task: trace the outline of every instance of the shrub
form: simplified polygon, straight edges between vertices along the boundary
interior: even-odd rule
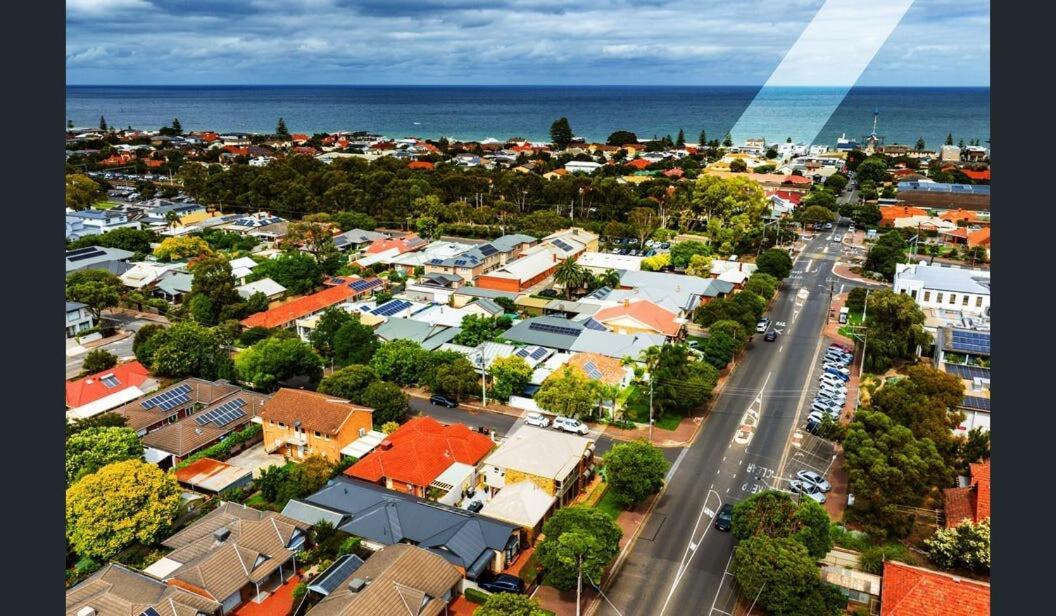
[[[483,591],[471,587],[465,589],[464,594],[467,600],[477,604],[484,604],[490,595]]]
[[[859,566],[863,571],[877,575],[883,574],[883,563],[887,560],[892,560],[905,561],[908,554],[907,548],[899,544],[888,544],[885,545],[869,547],[862,551],[859,557]]]

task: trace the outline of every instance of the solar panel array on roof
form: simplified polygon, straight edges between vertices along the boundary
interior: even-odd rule
[[[541,359],[549,353],[549,349],[542,347],[538,347],[531,352],[530,356],[532,359],[537,361]]]
[[[604,286],[600,287],[591,293],[586,296],[586,298],[599,299],[603,299],[609,295],[613,291],[612,287]]]
[[[152,607],[148,607],[142,612],[141,612],[139,616],[160,616],[159,612]]]
[[[186,403],[190,401],[190,396],[191,386],[188,384],[183,384],[143,401],[140,405],[145,409],[157,408],[167,411],[175,407]]]
[[[575,328],[559,326],[546,323],[533,322],[529,324],[529,329],[550,333],[571,336],[579,336],[580,330]]]
[[[526,358],[529,357],[529,352],[527,348],[519,348],[518,350],[514,352],[514,355],[522,358]]]
[[[68,257],[82,254],[90,252],[94,252],[99,251],[99,247],[91,246],[72,250],[66,251],[66,256]]]
[[[990,399],[981,397],[971,396],[965,396],[962,401],[961,406],[969,409],[989,411],[991,410]]]
[[[67,261],[79,261],[87,259],[94,258],[101,256],[105,256],[105,252],[98,250],[94,250],[91,252],[85,253],[72,256],[67,256]]]
[[[585,327],[593,330],[600,331],[608,331],[606,327],[593,318],[589,318],[582,322]]]
[[[241,398],[237,398],[223,404],[216,408],[201,414],[195,418],[196,423],[201,426],[211,422],[220,427],[225,426],[234,421],[246,415],[244,408],[247,403]]]
[[[990,369],[976,366],[970,366],[957,364],[945,363],[945,372],[958,376],[963,379],[971,380],[977,378],[990,379]]]
[[[404,300],[394,299],[379,306],[372,310],[371,314],[378,316],[392,316],[409,308],[412,306],[411,302]]]
[[[497,253],[498,251],[493,245],[489,244],[484,244],[478,248],[481,253],[486,257],[490,256]]]
[[[564,251],[572,251],[573,247],[567,243],[562,240],[558,239],[551,242],[557,247]]]
[[[603,374],[597,366],[593,361],[589,361],[584,364],[584,370],[591,379],[597,380],[602,378]]]
[[[951,349],[957,351],[986,354],[990,354],[990,336],[989,332],[982,332],[967,330],[961,330],[955,329],[951,331]]]
[[[349,284],[349,287],[356,292],[363,292],[377,286],[382,284],[382,280],[374,278],[376,279],[359,279]]]
[[[109,374],[104,376],[100,379],[106,388],[113,388],[119,385],[120,381],[113,374]]]

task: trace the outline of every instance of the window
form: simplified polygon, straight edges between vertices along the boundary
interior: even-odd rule
[[[931,300],[931,292],[929,291],[924,291],[923,300],[923,301],[928,302]]]
[[[320,438],[321,436],[320,432],[315,430],[314,435],[316,438]]]
[[[943,301],[944,294],[940,292],[941,293],[937,293],[937,298],[936,302],[941,304]]]
[[[962,306],[968,306],[969,302],[969,297],[967,294],[963,296]]]
[[[952,293],[951,292],[949,299],[949,304],[953,306],[956,302],[956,294]]]
[[[983,300],[983,296],[978,296],[976,299],[976,307],[982,307]]]
[[[912,290],[910,293],[911,297],[915,300],[917,299],[917,292],[916,290]]]

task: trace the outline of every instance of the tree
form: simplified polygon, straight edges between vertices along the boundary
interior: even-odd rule
[[[531,367],[523,358],[514,355],[495,359],[490,367],[490,371],[493,381],[492,388],[495,396],[502,401],[506,401],[513,395],[521,393],[526,385],[530,382],[533,371]]]
[[[236,289],[236,282],[228,259],[222,255],[202,257],[190,268],[193,275],[192,282],[192,300],[200,298],[208,298],[209,303],[199,308],[201,314],[194,314],[195,320],[205,325],[213,325],[219,322],[223,316],[239,317],[245,310],[245,303]]]
[[[118,360],[117,356],[102,348],[96,348],[91,351],[84,357],[82,369],[84,373],[89,374],[97,373],[112,368],[116,365]]]
[[[68,174],[65,179],[65,206],[74,210],[86,210],[96,203],[105,199],[106,193],[100,185],[86,175],[80,174]]]
[[[308,339],[315,351],[323,357],[332,357],[334,353],[333,347],[334,339],[339,329],[344,325],[357,319],[350,312],[337,307],[332,307],[325,310],[308,336]]]
[[[378,381],[377,375],[370,366],[354,364],[340,369],[321,380],[317,391],[323,394],[345,398],[357,404],[362,404],[363,395],[368,386]]]
[[[370,361],[370,365],[379,378],[401,385],[411,385],[423,382],[423,372],[429,360],[428,353],[418,344],[409,340],[395,340],[381,344]]]
[[[544,523],[543,531],[545,538],[537,544],[536,552],[538,561],[545,571],[544,582],[561,590],[570,590],[576,586],[579,567],[575,559],[569,559],[570,554],[578,553],[584,555],[583,571],[592,581],[597,582],[600,571],[609,564],[618,552],[622,532],[609,515],[598,509],[581,506],[572,506],[559,509]],[[591,537],[595,542],[587,549],[577,550],[568,540],[563,547],[560,539],[568,533],[576,537]]]
[[[677,135],[676,141],[675,142],[675,146],[680,149],[685,146],[685,136],[684,132],[681,128]]]
[[[857,178],[859,182],[871,181],[878,185],[888,180],[887,164],[885,159],[881,157],[869,157],[859,164],[856,170]]]
[[[936,486],[945,484],[948,471],[934,443],[929,439],[916,439],[908,428],[897,424],[885,414],[870,410],[860,409],[851,425],[843,443],[850,491],[855,495],[854,518],[861,521],[868,531],[879,536],[903,536],[909,532],[912,521],[902,508],[920,506],[926,497]]]
[[[872,271],[882,274],[889,280],[893,279],[896,267],[904,258],[905,241],[901,233],[897,230],[891,230],[881,236],[869,251],[864,266],[866,270]]]
[[[299,464],[295,465],[291,471],[290,476],[291,482],[298,487],[297,497],[306,496],[319,490],[327,483],[333,473],[334,466],[328,459],[320,455],[310,455]]]
[[[210,255],[213,251],[207,242],[199,236],[185,235],[166,238],[154,249],[154,255],[162,262],[187,260]]]
[[[980,573],[989,573],[991,567],[990,544],[990,517],[976,524],[967,518],[952,528],[940,529],[930,538],[925,541],[929,558],[939,566],[945,569],[965,569]]]
[[[457,344],[473,347],[477,346],[484,342],[497,340],[501,334],[511,327],[512,323],[511,319],[505,316],[493,317],[472,314],[464,317],[461,323],[461,330],[452,341]]]
[[[966,474],[969,470],[969,464],[990,459],[991,448],[989,431],[985,431],[979,427],[971,429],[963,439],[959,440],[957,447],[957,458],[956,469],[959,474]]]
[[[408,396],[395,384],[381,381],[373,381],[363,391],[361,399],[363,405],[373,409],[373,423],[379,426],[389,422],[403,422],[406,418],[409,408]]]
[[[743,173],[747,171],[747,164],[744,160],[736,159],[730,162],[729,167],[730,171],[734,173]]]
[[[127,425],[127,418],[119,413],[111,412],[106,412],[90,417],[77,420],[67,420],[65,428],[65,438],[68,439],[74,435],[91,428],[123,427]]]
[[[930,438],[948,463],[953,464],[956,456],[956,443],[951,432],[964,420],[964,413],[957,410],[964,394],[964,387],[959,377],[924,365],[915,365],[906,370],[908,377],[893,383],[886,383],[870,396],[870,409],[885,413],[896,423],[908,427],[917,438]]]
[[[272,337],[261,341],[242,352],[235,358],[235,366],[239,379],[262,391],[273,391],[277,389],[280,382],[303,375],[313,382],[318,382],[322,374],[322,360],[309,345],[296,338],[276,338]]]
[[[849,292],[845,304],[851,313],[859,313],[864,310],[867,293],[866,289],[862,287],[854,287]]]
[[[824,180],[823,186],[835,195],[840,194],[846,187],[849,182],[849,180],[847,176],[841,173],[834,173]],[[834,209],[830,207],[829,209]]]
[[[66,478],[67,485],[71,484],[88,474],[92,473],[109,464],[126,460],[141,460],[143,456],[143,446],[134,430],[126,427],[91,427],[78,432],[67,439],[65,450]]]
[[[609,145],[621,147],[630,144],[638,144],[638,139],[635,133],[623,130],[619,130],[610,134],[606,142]]]
[[[108,126],[104,116],[100,115],[99,125],[99,129],[104,132],[108,130]],[[952,144],[952,139],[951,142]]]
[[[380,344],[371,327],[361,323],[357,317],[341,326],[334,335],[333,346],[334,359],[338,365],[344,366],[351,364],[364,364],[369,363]]]
[[[171,125],[173,132],[178,135],[182,133],[182,126],[178,118],[174,118]]]
[[[711,248],[702,242],[694,240],[687,240],[672,244],[670,249],[671,261],[671,265],[677,268],[687,268],[693,256],[710,256],[712,252]]]
[[[785,251],[778,249],[770,249],[762,252],[756,260],[757,272],[768,274],[781,281],[790,274],[792,267],[792,261]]]
[[[866,336],[868,341],[865,359],[865,369],[874,372],[883,372],[897,360],[908,360],[915,357],[917,347],[928,347],[932,337],[923,329],[924,321],[923,313],[913,298],[908,295],[895,293],[890,289],[885,288],[870,293],[867,304]]]
[[[553,373],[545,379],[540,388],[534,396],[534,400],[539,407],[559,415],[575,418],[588,415],[593,411],[595,399],[591,383],[580,370],[575,370],[566,365],[562,370]]]
[[[133,542],[151,544],[163,537],[170,527],[181,502],[181,490],[174,476],[151,464],[135,460],[127,460],[106,465],[94,473],[85,476],[66,490],[66,536],[72,548],[81,556],[104,560],[108,559]]]
[[[290,135],[283,117],[280,117],[278,120],[276,130],[276,135],[280,137],[289,137]]]
[[[821,582],[816,563],[803,545],[790,538],[772,538],[765,536],[754,536],[739,543],[735,549],[730,568],[745,596],[752,597],[773,616],[836,616],[844,611],[847,600],[837,588]]]
[[[466,357],[460,355],[453,362],[447,362],[437,366],[430,385],[435,392],[444,395],[453,397],[457,400],[469,393],[475,391],[480,387],[479,374],[476,369]]]
[[[571,142],[573,137],[573,133],[567,118],[561,117],[552,124],[550,128],[550,132],[551,140],[556,150],[565,150]]]
[[[606,476],[610,488],[614,493],[618,503],[622,506],[636,505],[660,490],[669,465],[661,449],[643,440],[617,444],[604,456]]]
[[[170,327],[154,334],[145,344],[154,348],[150,355],[152,371],[159,376],[174,378],[194,376],[210,380],[220,378],[232,378],[234,374],[231,358],[214,331],[192,321],[176,322]]]
[[[322,282],[323,272],[318,262],[313,256],[300,251],[287,251],[274,258],[266,260],[258,265],[254,270],[254,274],[260,278],[271,278],[294,294],[305,294],[309,293]]]
[[[473,616],[552,616],[553,612],[541,608],[538,601],[530,596],[503,592],[489,595],[485,603],[473,612]]]
[[[157,344],[153,342],[155,335],[164,330],[166,328],[159,324],[152,323],[143,326],[137,331],[133,339],[133,352],[139,362],[144,366],[149,368],[153,362],[153,354]]]
[[[749,277],[744,286],[744,290],[752,292],[768,301],[773,297],[780,284],[780,280],[769,274],[756,272]]]
[[[563,287],[567,298],[571,298],[573,289],[578,289],[585,284],[587,271],[582,267],[576,263],[575,259],[570,257],[564,260],[555,268],[554,275],[554,281]]]
[[[270,303],[267,295],[260,291],[255,291],[245,302],[245,311],[247,315],[249,315],[265,311],[268,309]]]
[[[698,139],[698,146],[701,148],[705,147],[707,143],[707,134],[705,129],[701,129]]]
[[[809,205],[801,210],[797,211],[799,221],[805,225],[815,225],[834,221],[836,217],[835,213],[830,209],[820,205]]]
[[[732,531],[735,538],[742,541],[755,536],[764,536],[774,538],[783,538],[790,537],[798,530],[796,517],[797,505],[787,493],[775,490],[768,490],[750,496],[734,505],[732,520]]]
[[[919,151],[923,151],[926,147],[926,143],[923,137],[921,135],[916,142],[915,146],[915,150],[919,152]]]
[[[723,147],[731,147],[733,146],[733,142],[732,137],[730,133],[727,133],[724,138],[722,142]]]
[[[84,269],[73,272],[65,278],[65,298],[70,301],[83,303],[92,314],[97,324],[101,322],[103,310],[116,306],[119,302],[123,284],[118,277],[106,270]]]
[[[150,244],[157,240],[157,236],[152,230],[123,227],[106,232],[101,235],[95,235],[85,236],[69,244],[68,249],[73,249],[97,246],[117,248],[136,253],[146,254],[151,252]]]
[[[645,207],[639,207],[631,210],[628,215],[628,221],[634,229],[636,238],[637,238],[641,249],[645,251],[645,241],[652,235],[656,228],[657,222],[655,211],[653,209]]]

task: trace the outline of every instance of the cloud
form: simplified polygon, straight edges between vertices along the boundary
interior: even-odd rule
[[[152,84],[175,83],[348,83],[763,84],[818,10],[824,0],[610,0],[592,3],[546,0],[68,0],[67,5],[67,83]],[[984,0],[918,0],[862,78],[878,83],[945,84],[953,78],[972,84],[989,82],[989,4]],[[868,33],[869,22],[848,21],[848,39]],[[852,0],[870,8],[879,5],[875,0]],[[928,56],[915,67],[911,58]],[[837,44],[831,61],[841,59]]]

